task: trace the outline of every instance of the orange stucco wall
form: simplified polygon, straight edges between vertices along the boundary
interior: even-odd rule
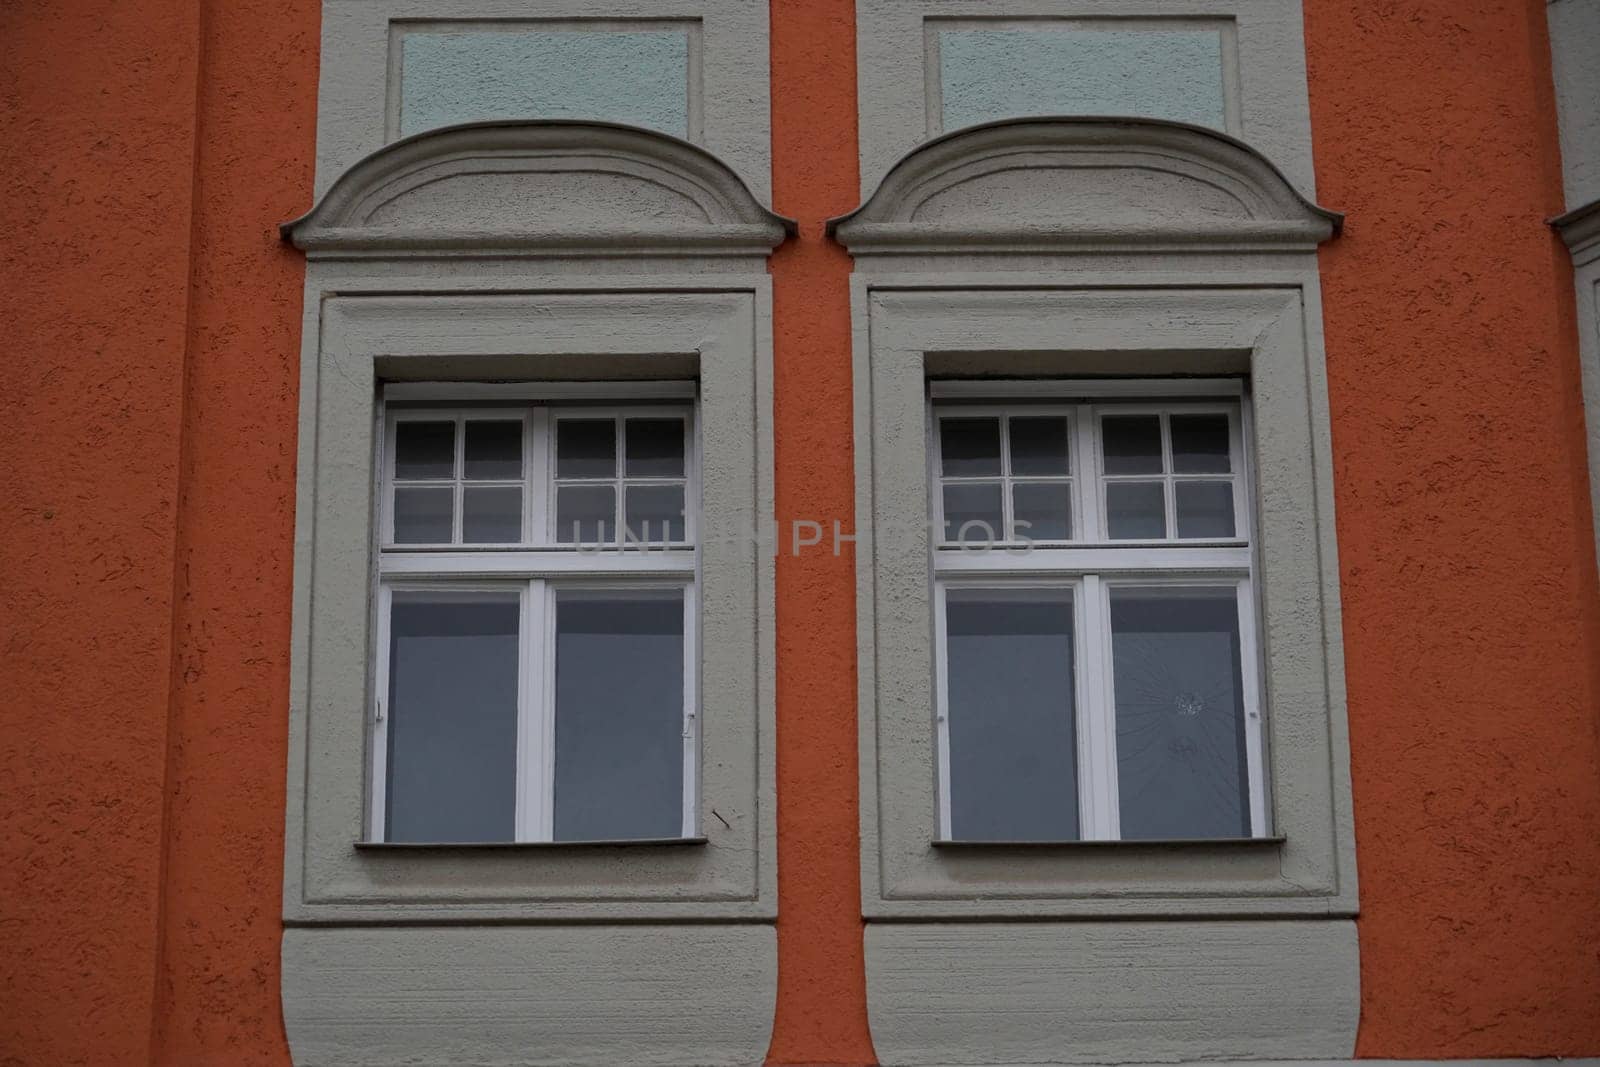
[[[314,138],[318,0],[59,2],[0,5],[0,127],[6,254],[6,381],[0,465],[6,472],[0,622],[0,741],[4,746],[0,867],[0,1064],[287,1064],[278,989],[294,447],[303,259],[279,246],[273,225],[307,206]]]
[[[43,0],[0,6],[0,207],[6,226],[7,389],[0,390],[0,756],[0,1004],[0,1064],[285,1064],[278,963],[296,400],[303,263],[273,233],[310,198],[319,0]],[[1348,214],[1346,233],[1322,254],[1362,906],[1362,1056],[1600,1055],[1600,597],[1593,560],[1569,260],[1542,221],[1561,207],[1543,0],[1305,0],[1319,200]],[[859,907],[853,556],[825,540],[778,565],[779,999],[769,1058],[774,1063],[870,1064]],[[821,222],[858,202],[853,4],[848,0],[773,0],[772,17],[774,201],[803,231],[773,258],[778,516],[853,525],[848,257],[822,239]]]
[[[197,54],[195,13],[189,0],[149,0],[95,10],[68,3],[0,6],[5,71],[0,86],[0,208],[6,243],[4,382],[0,395],[0,464],[6,488],[0,513],[0,698],[4,820],[0,860],[0,977],[0,1063],[140,1063],[151,1047],[160,897],[177,490]]]
[[[1322,252],[1361,904],[1362,1014],[1358,1054],[1379,1057],[1600,1054],[1600,735],[1596,584],[1569,257],[1543,220],[1560,212],[1559,161],[1543,0],[1412,0],[1391,4],[1304,0],[1319,201],[1348,214],[1345,234]]]

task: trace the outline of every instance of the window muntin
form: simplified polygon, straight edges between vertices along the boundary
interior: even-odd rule
[[[1153,405],[1135,402],[982,404],[939,402],[932,407],[931,506],[936,532],[933,553],[940,837],[947,840],[1000,841],[1208,839],[1267,835],[1267,824],[1242,407],[1233,401]],[[1034,437],[1067,444],[1034,450],[1050,457],[1049,484],[1066,484],[1076,520],[1069,538],[1037,538],[1019,520],[1014,491],[1043,466],[1018,462],[1017,427]],[[1117,527],[1117,489],[1147,485],[1152,503],[1137,537]],[[992,486],[992,512],[975,519],[973,509],[954,512],[980,532],[962,537],[946,494],[978,485]],[[1226,496],[1201,536],[1183,490],[1192,484]],[[1012,530],[1011,538],[989,537],[998,528]]]
[[[966,404],[935,409],[933,503],[936,541],[941,547],[1112,542],[1233,542],[1248,539],[1238,408],[1211,404],[1156,407],[1133,404],[1019,404],[1010,406]]]
[[[690,502],[698,499],[692,408],[687,405],[626,406],[541,402],[456,408],[394,407],[385,418],[374,725],[369,837],[386,842],[456,843],[666,839],[695,836],[697,732],[696,524]],[[593,509],[593,521],[561,536],[561,491],[569,487],[606,492],[615,501],[646,488],[657,496],[624,515],[629,528],[618,529],[616,510]],[[419,537],[417,511],[404,497],[420,489],[435,492],[434,525]],[[498,511],[473,503],[473,492],[498,489],[507,499]],[[497,514],[502,524],[493,537],[471,535]]]

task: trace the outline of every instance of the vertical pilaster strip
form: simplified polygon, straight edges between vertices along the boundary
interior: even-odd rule
[[[283,817],[286,751],[296,415],[304,257],[277,239],[274,223],[302,211],[311,186],[317,87],[319,0],[203,1],[193,169],[194,192],[174,596],[163,893],[154,1061],[159,1064],[289,1062],[279,999]]]
[[[875,1062],[867,1023],[860,895],[853,544],[835,542],[834,531],[853,532],[852,386],[848,256],[823,235],[824,219],[853,209],[859,199],[854,5],[851,0],[774,0],[770,9],[774,196],[776,211],[799,219],[800,233],[773,256],[777,548],[777,761],[779,852],[779,991],[769,1063],[865,1064]]]

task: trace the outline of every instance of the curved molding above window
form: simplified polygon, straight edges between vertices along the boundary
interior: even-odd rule
[[[1550,220],[1550,224],[1556,229],[1571,252],[1577,265],[1581,265],[1600,257],[1600,200],[1596,200]]]
[[[761,204],[734,171],[705,149],[660,132],[610,123],[550,120],[474,123],[442,128],[397,141],[360,160],[341,176],[308,214],[280,226],[283,237],[310,255],[404,255],[418,253],[457,255],[767,255],[795,226]]]
[[[856,253],[1054,252],[1084,250],[1198,251],[1308,250],[1339,232],[1343,217],[1307,201],[1272,163],[1241,141],[1209,129],[1169,121],[1100,117],[1012,119],[966,129],[923,143],[896,163],[861,208],[829,222],[829,232]]]

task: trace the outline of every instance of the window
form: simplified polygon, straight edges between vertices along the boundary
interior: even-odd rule
[[[453,408],[391,406],[384,436],[371,836],[384,842],[431,843],[659,840],[696,835],[695,547],[693,419],[690,407],[531,403]]]
[[[1102,402],[934,403],[932,464],[940,838],[955,841],[1183,840],[1264,836],[1267,832],[1243,411],[1238,401],[1157,403],[1107,399]]]

